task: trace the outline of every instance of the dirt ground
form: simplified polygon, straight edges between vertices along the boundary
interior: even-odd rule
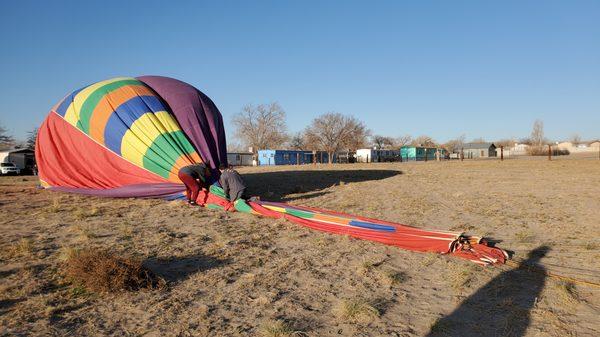
[[[548,272],[600,283],[600,160],[565,159],[550,161],[540,159],[522,160],[334,165],[240,169],[253,192],[263,198],[363,215],[420,227],[455,230],[492,237],[503,248],[514,252],[514,260],[541,266],[536,269],[508,266],[481,267],[457,258],[404,251],[394,247],[318,232],[290,223],[241,214],[195,208],[178,201],[131,199],[102,199],[37,189],[34,177],[0,177],[0,335],[89,336],[559,336],[600,336],[600,289],[549,277]],[[121,255],[143,259],[144,265],[166,280],[166,289],[100,294],[70,283],[63,273],[63,263],[70,252],[91,247],[108,249]]]

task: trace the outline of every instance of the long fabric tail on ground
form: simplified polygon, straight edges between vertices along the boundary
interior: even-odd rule
[[[231,205],[224,194],[222,189],[213,184],[210,189],[210,193],[204,193],[198,199],[198,203],[212,209],[226,209],[274,218],[283,218],[306,227],[326,232],[347,235],[355,238],[378,242],[388,245],[396,246],[406,250],[447,254],[465,258],[481,265],[500,264],[505,263],[508,256],[506,252],[499,248],[489,246],[485,241],[478,237],[464,235],[463,233],[434,230],[426,230],[395,223],[326,210],[266,201],[248,202],[240,200]]]

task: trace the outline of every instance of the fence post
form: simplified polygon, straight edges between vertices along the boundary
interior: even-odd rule
[[[503,161],[503,152],[504,146],[501,146],[501,161]]]
[[[551,160],[551,153],[552,155],[551,150],[551,146],[552,145],[548,144],[548,160]]]
[[[427,148],[424,149],[425,158],[425,162],[427,162]]]
[[[462,162],[464,159],[464,148],[461,148],[460,158]]]

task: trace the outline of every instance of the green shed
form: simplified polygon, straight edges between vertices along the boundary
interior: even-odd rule
[[[403,146],[400,150],[401,158],[402,156],[402,161],[423,161],[436,160],[436,152],[439,151],[440,157],[442,160],[445,156],[445,150],[440,148],[441,149],[430,147],[408,146]]]

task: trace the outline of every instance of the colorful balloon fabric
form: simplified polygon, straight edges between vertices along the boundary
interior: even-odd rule
[[[204,162],[214,169],[221,163],[227,164],[225,134],[221,113],[210,99],[191,85],[171,78],[155,76],[145,76],[137,78],[123,77],[99,82],[74,91],[54,106],[39,129],[35,152],[40,180],[43,187],[53,190],[111,197],[156,197],[168,199],[182,198],[185,188],[177,176],[180,168],[193,163]],[[482,265],[504,263],[508,255],[503,250],[490,246],[478,237],[467,236],[461,233],[426,230],[389,222],[325,210],[264,201],[247,202],[240,200],[230,203],[216,181],[210,187],[210,192],[201,192],[196,203],[212,209],[234,210],[274,218],[284,218],[303,226],[330,233],[341,234],[394,246],[409,250],[447,254],[465,258]]]
[[[177,176],[178,170],[183,166],[204,161],[214,168],[227,161],[225,136],[221,114],[210,99],[189,84],[170,78],[154,76],[136,78],[122,77],[99,82],[74,91],[54,106],[39,130],[36,148],[36,158],[42,186],[52,189],[86,194],[119,197],[157,197],[174,198],[181,197],[184,188]]]

